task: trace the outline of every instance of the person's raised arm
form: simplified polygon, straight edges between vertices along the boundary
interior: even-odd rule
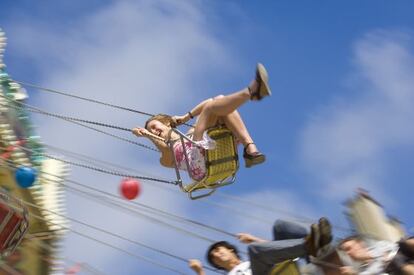
[[[160,151],[161,153],[160,164],[166,167],[173,167],[173,164],[171,159],[168,154],[170,149],[169,148],[164,139],[153,134],[148,131],[147,129],[137,127],[132,129],[133,134],[139,137],[145,137],[149,138]]]
[[[189,267],[198,275],[205,275],[205,273],[202,264],[199,260],[195,259],[190,259],[188,265],[189,263]]]
[[[210,98],[203,101],[190,110],[190,111],[183,115],[179,116],[174,116],[172,117],[175,123],[178,125],[185,123],[191,119],[199,115],[206,104],[212,100],[214,99]]]
[[[255,242],[263,243],[264,242],[268,242],[268,240],[265,240],[252,235],[247,233],[238,233],[237,236],[238,240],[243,243],[248,244]]]
[[[167,148],[167,146],[164,139],[153,134],[146,129],[137,127],[132,129],[132,133],[138,137],[146,137],[150,139],[157,147],[161,152],[163,150],[161,149]]]

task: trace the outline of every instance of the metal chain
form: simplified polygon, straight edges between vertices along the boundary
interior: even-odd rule
[[[25,204],[38,209],[42,211],[45,211],[51,213],[51,214],[59,216],[68,220],[79,224],[92,229],[106,234],[111,236],[131,243],[145,248],[156,252],[173,258],[184,262],[187,262],[188,260],[182,257],[173,254],[153,247],[131,239],[124,237],[120,235],[90,224],[73,218],[69,217],[48,209],[43,208],[28,202],[24,202]]]
[[[61,153],[66,156],[73,158],[80,161],[86,162],[93,165],[98,166],[102,168],[111,169],[114,167],[117,169],[120,169],[125,172],[131,172],[140,174],[144,172],[138,170],[134,168],[125,167],[120,165],[94,158],[78,153],[53,146],[49,145],[44,145],[53,151]],[[221,209],[226,209],[237,214],[241,216],[261,222],[266,224],[270,224],[268,219],[261,218],[257,216],[248,214],[238,208],[232,207],[230,205],[224,204],[219,203],[208,200],[202,200],[201,203],[208,204]],[[164,185],[153,185],[154,187],[161,188],[170,192],[176,191],[179,192],[179,189],[171,189]],[[235,236],[235,234],[230,233],[229,237],[230,236]],[[155,176],[153,175],[147,175],[148,176]]]
[[[122,252],[127,254],[140,260],[143,260],[150,263],[162,268],[165,269],[172,271],[172,272],[185,275],[186,274],[178,270],[172,268],[168,266],[155,261],[147,257],[135,254],[111,244],[108,243],[91,236],[80,232],[73,229],[51,221],[44,218],[31,213],[29,215],[36,219],[44,221],[53,225],[58,226],[62,229],[68,230],[78,235],[83,237],[94,241],[103,245]]]
[[[124,206],[110,198],[90,193],[67,185],[58,180],[49,179],[47,180],[63,186],[69,191],[74,191],[85,196],[85,195],[90,197],[101,203],[110,205],[116,207],[125,211],[130,211],[142,217],[149,219],[154,222],[171,228],[178,231],[211,243],[216,241],[190,231],[186,230],[145,214],[136,211],[128,207]],[[53,214],[62,217],[71,221],[93,229],[104,233],[123,240],[134,244],[154,251],[159,253],[176,259],[181,261],[188,262],[188,260],[184,258],[156,248],[150,246],[137,241],[126,238],[120,235],[90,224],[64,215],[51,210],[46,209],[31,203],[27,201],[21,200],[22,204],[30,206]],[[76,182],[77,185],[97,191],[104,194],[108,194],[114,198],[119,199],[112,194],[93,188],[84,185]],[[60,176],[45,172],[41,172],[47,175],[59,178],[63,180],[65,179]],[[217,270],[207,267],[204,268],[217,273]],[[63,228],[72,231],[70,228],[64,226],[59,224]],[[12,167],[18,168],[15,166],[7,160],[4,161],[8,162]],[[74,181],[68,180],[66,181],[70,182],[75,183]],[[34,216],[30,212],[29,215]]]
[[[81,123],[76,119],[72,118],[66,118],[62,116],[56,115],[42,111],[36,108],[28,107],[27,108],[28,112],[38,113],[53,117],[59,118],[64,120],[81,126],[112,137],[132,144],[139,146],[152,151],[159,152],[161,152],[159,150],[147,145],[118,136],[101,130]],[[99,124],[101,123],[93,122],[89,122],[84,121],[82,122],[108,127],[110,126]],[[111,126],[111,128],[118,127],[116,126]]]
[[[63,177],[58,175],[42,171],[42,173],[59,179],[59,180],[47,179],[48,181],[53,182],[62,186],[66,188],[68,191],[75,192],[83,196],[87,196],[93,199],[99,203],[113,206],[125,212],[129,212],[158,224],[171,228],[177,231],[210,243],[217,241],[204,236],[182,228],[159,219],[143,213],[138,210],[146,211],[133,206],[139,206],[151,208],[143,204],[129,202],[136,205],[130,205],[124,206],[125,202],[118,197],[108,192],[103,191],[99,189],[88,186],[83,184]],[[89,192],[76,188],[60,181],[60,180],[70,182],[70,183],[103,195],[93,194]],[[19,168],[10,162],[12,161],[4,159],[11,167]],[[154,209],[159,212],[162,210]],[[114,201],[119,199],[119,202]],[[148,211],[149,215],[152,213]]]
[[[88,169],[107,174],[117,176],[129,178],[134,178],[149,181],[153,181],[171,184],[174,185],[179,184],[175,181],[170,181],[156,178],[141,176],[126,174],[120,172],[107,170],[96,167],[83,164],[70,161],[66,160],[56,157],[43,153],[41,155],[48,158],[57,160],[65,163],[71,165]],[[26,148],[22,147],[21,148],[21,149],[26,151],[30,151],[31,150]]]
[[[25,82],[21,81],[13,80],[15,82],[23,86],[31,87],[40,90],[61,95],[78,99],[110,107],[123,110],[132,112],[152,117],[154,114],[149,113],[130,108],[117,105],[89,98],[83,97],[52,89],[43,87]],[[185,123],[182,124],[185,125],[189,127],[193,127],[193,125]]]
[[[42,154],[43,156],[64,162],[65,163],[76,166],[88,169],[107,174],[124,177],[133,178],[144,180],[161,182],[175,185],[179,184],[175,181],[170,181],[149,177],[139,176],[135,175],[131,175],[125,174],[118,172],[106,170],[100,168],[87,165],[73,162],[57,158],[46,154]],[[88,121],[76,119],[71,119],[71,118],[53,114],[40,110],[36,110],[45,114],[49,115],[66,119],[71,120],[79,121],[92,123]],[[121,127],[109,125],[111,127],[115,127],[121,129],[127,129]],[[106,124],[91,122],[98,125],[104,125]],[[17,100],[16,103],[20,104],[27,105],[19,102]],[[1,96],[7,99],[8,98],[1,95],[0,96]],[[131,131],[128,128],[127,131]],[[25,150],[25,147],[21,149]],[[0,105],[5,105],[3,104],[0,103]],[[28,108],[32,108],[31,106]]]
[[[144,180],[149,181],[153,181],[171,184],[174,185],[179,184],[175,181],[171,181],[150,177],[141,176],[126,174],[116,171],[112,171],[103,169],[96,167],[83,164],[70,161],[66,160],[56,157],[43,153],[40,155],[48,158],[57,160],[65,163],[71,165],[88,169],[96,171],[102,173],[117,176],[128,178],[132,178]],[[32,152],[33,151],[22,146],[18,147],[23,150],[28,152]]]
[[[9,101],[15,102],[17,104],[21,106],[12,106],[0,103],[1,107],[2,106],[10,107],[16,109],[24,109],[22,106],[26,106],[26,110],[30,112],[43,114],[49,116],[61,119],[81,126],[112,137],[121,140],[153,151],[160,152],[159,150],[147,145],[127,139],[110,133],[104,131],[87,125],[80,123],[78,119],[63,116],[50,113],[28,104],[23,103],[7,97],[3,95],[0,95],[2,97]],[[102,126],[114,128],[119,126],[114,126],[97,122],[86,122],[85,120],[81,122],[87,123],[94,124]],[[127,128],[119,127],[121,130],[125,130]],[[129,128],[128,131],[132,131]]]
[[[110,128],[131,132],[131,129],[119,126],[104,123],[93,121],[82,119],[72,117],[68,116],[59,115],[44,111],[34,107],[30,106],[30,107],[26,104],[17,101],[16,104],[25,106],[24,105],[30,109],[32,109],[39,113],[49,116],[66,120],[69,120],[78,122],[91,124],[105,127]]]
[[[59,91],[52,89],[40,87],[40,86],[20,81],[14,80],[13,81],[23,86],[31,87],[40,90],[70,97],[86,101],[95,103],[114,108],[128,111],[137,113],[148,116],[153,116],[155,115],[145,112],[144,112],[130,108],[117,105],[104,102],[93,99],[88,98],[75,95]]]
[[[136,202],[130,202],[138,206],[143,207],[156,212],[159,214],[168,216],[173,219],[189,223],[215,231],[231,237],[237,237],[237,235],[213,226],[183,217],[161,210],[151,206]],[[89,159],[88,163],[96,166],[98,162],[102,162],[101,160],[93,159],[87,156],[72,152],[52,146],[46,145],[48,148],[62,152],[66,154],[72,154],[80,156]],[[129,168],[123,167],[116,167],[115,164],[110,163],[106,162],[106,165],[111,165],[117,168],[125,170],[129,170],[133,171],[134,170]],[[255,219],[256,217],[244,214],[243,212],[243,216]],[[215,205],[213,202],[212,204],[223,209],[224,205]],[[106,193],[106,195],[116,198],[111,194]],[[78,160],[85,161],[81,158],[77,157]],[[235,212],[237,210],[231,209]],[[176,190],[178,189],[173,189]]]

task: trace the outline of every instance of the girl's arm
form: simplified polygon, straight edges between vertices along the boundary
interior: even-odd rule
[[[138,128],[138,127],[132,129],[133,134],[134,134],[139,137],[146,137],[150,139],[157,147],[160,151],[163,151],[165,147],[166,148],[168,149],[168,147],[164,139],[153,134],[148,131],[147,129],[143,128]]]
[[[201,112],[206,104],[207,103],[213,100],[213,98],[210,98],[203,101],[197,105],[184,115],[180,116],[174,116],[173,119],[178,125],[181,124],[185,123],[191,119],[199,115],[200,115]]]
[[[268,242],[268,240],[265,240],[252,235],[247,233],[238,233],[237,236],[238,240],[243,243],[248,244],[255,242],[260,243]]]
[[[173,160],[171,157],[170,150],[168,146],[163,139],[150,133],[149,131],[144,128],[135,128],[131,130],[136,136],[141,137],[146,137],[150,139],[158,149],[161,153],[160,163],[164,166],[169,168],[173,167]]]

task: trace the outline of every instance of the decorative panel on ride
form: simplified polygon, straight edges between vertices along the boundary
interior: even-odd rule
[[[43,155],[44,150],[39,137],[34,133],[34,129],[27,111],[19,102],[23,102],[27,97],[26,91],[17,83],[13,81],[7,73],[2,59],[6,40],[0,28],[0,188],[2,192],[0,196],[0,251],[3,255],[4,266],[13,270],[9,272],[3,268],[0,273],[11,274],[12,271],[22,274],[47,274],[55,267],[52,260],[57,252],[58,244],[64,231],[59,225],[67,225],[67,221],[59,215],[53,215],[44,209],[50,210],[56,213],[62,213],[64,200],[62,183],[66,174],[66,165],[59,161],[46,159]],[[29,168],[38,171],[33,185],[25,186],[18,184],[19,179],[15,172],[23,167]],[[55,175],[53,180],[49,175]]]

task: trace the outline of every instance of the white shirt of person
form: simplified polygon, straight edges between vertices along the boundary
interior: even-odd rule
[[[248,261],[244,261],[246,262],[243,262],[234,267],[232,270],[227,273],[227,275],[252,275],[252,272],[250,266],[250,262]]]
[[[398,250],[398,244],[387,241],[382,241],[366,240],[367,248],[369,255],[373,258],[369,261],[364,263],[352,260],[349,256],[342,252],[340,255],[341,259],[345,266],[351,266],[357,271],[358,275],[385,275],[389,274],[384,272],[391,259],[394,257]]]
[[[398,244],[387,241],[378,241],[370,242],[368,241],[369,246],[368,249],[370,254],[373,258],[372,261],[364,265],[360,265],[359,274],[363,275],[380,274],[388,274],[384,271],[390,260],[394,257],[398,250]]]
[[[371,257],[372,257],[371,261],[364,263],[352,260],[345,252],[338,251],[339,256],[343,265],[346,266],[350,266],[356,271],[358,275],[388,275],[385,270],[390,261],[395,256],[398,251],[398,244],[387,241],[383,241],[365,240],[368,247],[367,248]],[[301,270],[301,274],[321,275],[325,274],[321,268],[312,264],[304,265]]]

